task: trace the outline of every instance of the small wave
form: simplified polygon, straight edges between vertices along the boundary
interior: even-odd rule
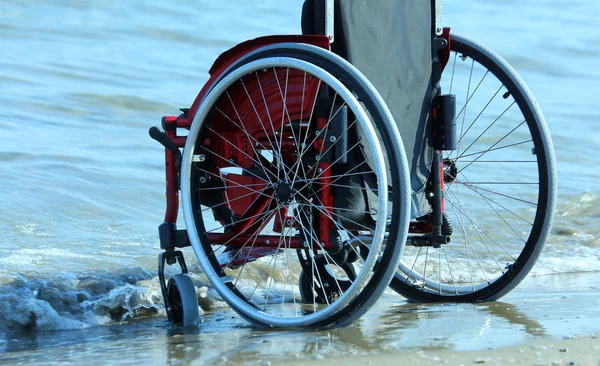
[[[18,276],[0,281],[0,335],[7,331],[51,331],[80,329],[103,324],[126,321],[135,318],[160,315],[164,316],[165,312],[158,278],[155,273],[139,268],[117,270],[116,272],[102,271],[88,272],[79,274],[63,273],[51,277],[41,278]],[[201,309],[206,310],[221,306],[221,300],[213,289],[209,288],[200,275],[192,275]]]
[[[101,108],[109,111],[114,115],[121,115],[125,112],[137,112],[141,111],[148,112],[164,112],[172,109],[172,106],[157,100],[150,99],[138,96],[123,94],[107,95],[87,92],[71,93],[68,97],[76,100],[82,105],[84,105],[88,108]]]
[[[572,197],[562,197],[561,202],[559,205],[557,215],[562,216],[575,216],[582,215],[600,218],[600,206],[598,205],[600,202],[600,195],[590,192],[583,192],[585,193]]]
[[[165,312],[159,280],[156,273],[137,267],[112,271],[98,270],[79,273],[62,273],[37,279],[34,274],[11,276],[0,273],[0,340],[3,332],[28,331],[54,331],[80,329],[112,323],[121,323],[144,317],[165,316]],[[239,289],[256,305],[276,304],[285,301],[300,300],[299,289],[290,289],[289,282],[297,283],[298,279],[286,279],[286,269],[282,268],[264,279],[259,270],[250,281],[240,281]],[[228,307],[197,265],[190,265],[190,275],[195,287],[201,313]],[[257,291],[254,282],[257,278],[269,284],[270,291]],[[176,267],[166,267],[166,278],[176,273]]]
[[[600,195],[588,192],[579,195],[570,197],[563,195],[559,198],[559,202],[556,213],[553,227],[554,241],[567,244],[571,246],[582,245],[598,248],[599,244],[597,239],[600,235],[600,226],[596,225],[600,217]]]
[[[39,225],[38,224],[30,223],[32,224],[21,225],[17,226],[21,234],[29,236],[44,237],[50,237],[53,235],[50,233],[39,229]]]

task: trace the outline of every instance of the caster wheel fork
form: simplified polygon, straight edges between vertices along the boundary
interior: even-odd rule
[[[194,327],[200,323],[199,306],[194,285],[188,273],[182,251],[165,251],[159,255],[158,266],[158,273],[163,299],[169,322],[175,326]],[[169,278],[168,282],[165,282],[164,268],[166,263],[170,265],[178,262],[182,272]]]

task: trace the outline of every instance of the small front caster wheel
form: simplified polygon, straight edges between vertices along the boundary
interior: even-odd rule
[[[167,286],[167,313],[169,320],[173,325],[187,327],[193,327],[198,324],[200,320],[198,299],[196,293],[195,288],[189,275],[185,273],[181,273],[173,276],[169,280]]]

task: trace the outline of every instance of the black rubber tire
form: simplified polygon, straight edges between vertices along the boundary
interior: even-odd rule
[[[181,273],[173,276],[169,280],[167,286],[167,295],[170,306],[167,310],[169,320],[174,326],[193,327],[198,325],[200,321],[199,307],[198,300],[193,282],[188,274]]]
[[[517,259],[508,268],[505,273],[500,276],[483,288],[477,288],[475,292],[457,294],[440,294],[432,290],[428,290],[412,284],[398,271],[390,284],[391,288],[411,301],[420,302],[475,302],[495,300],[505,295],[521,282],[531,270],[540,254],[550,232],[554,214],[557,182],[554,152],[549,132],[544,118],[541,111],[529,89],[508,63],[495,53],[486,47],[467,38],[452,34],[451,41],[451,51],[467,56],[486,68],[502,82],[514,98],[525,119],[533,141],[536,155],[538,160],[537,165],[539,181],[539,188],[537,206],[531,231],[523,248]],[[446,70],[451,69],[452,65],[448,63]],[[447,245],[457,245],[454,241]],[[456,223],[453,231],[457,231]]]

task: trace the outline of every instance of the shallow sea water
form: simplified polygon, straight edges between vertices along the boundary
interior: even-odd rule
[[[147,136],[147,130],[165,115],[178,113],[178,108],[189,106],[207,78],[207,71],[218,54],[243,40],[269,34],[293,34],[299,32],[301,1],[179,1],[173,5],[157,1],[66,1],[56,2],[0,0],[0,138],[0,208],[0,349],[5,360],[25,360],[55,349],[55,356],[106,346],[123,337],[128,347],[151,348],[166,361],[173,352],[185,358],[188,352],[200,352],[194,359],[215,361],[224,356],[232,359],[270,348],[251,345],[272,342],[274,351],[281,336],[296,344],[289,352],[313,356],[325,352],[349,352],[353,343],[360,352],[393,344],[392,339],[411,327],[411,318],[423,333],[440,327],[426,328],[430,320],[489,311],[497,305],[442,305],[420,308],[388,293],[365,318],[345,331],[272,333],[253,330],[215,297],[200,275],[193,277],[200,292],[205,292],[203,332],[214,334],[227,330],[232,338],[181,336],[203,346],[183,345],[169,334],[156,277],[157,225],[162,222],[164,211],[163,149]],[[444,1],[444,21],[453,31],[477,39],[505,57],[523,76],[543,109],[553,137],[558,165],[559,197],[553,234],[532,273],[533,277],[584,272],[600,273],[599,178],[594,159],[600,142],[600,133],[595,127],[600,116],[594,91],[600,77],[596,65],[600,52],[600,32],[596,26],[600,2],[575,3],[563,0],[542,5],[537,1],[495,1]],[[473,338],[481,327],[474,324],[473,333],[443,347],[487,347]],[[234,355],[232,339],[246,340],[247,351]],[[402,346],[414,346],[407,339],[426,336],[418,332],[398,340]],[[191,251],[187,251],[193,272],[199,272]],[[506,297],[513,302],[525,295],[519,287],[517,295]],[[367,334],[362,336],[339,339],[350,333]],[[55,330],[77,330],[56,336]]]
[[[572,338],[597,336],[600,319],[596,310],[600,304],[600,280],[595,276],[581,274],[575,275],[535,276],[527,279],[514,291],[500,301],[478,304],[410,304],[399,300],[397,295],[385,294],[370,312],[347,328],[319,331],[255,330],[228,308],[205,313],[202,325],[196,330],[187,330],[169,327],[164,317],[143,318],[123,323],[72,331],[52,332],[12,332],[0,346],[0,362],[26,362],[30,364],[60,364],[68,362],[77,364],[94,360],[112,364],[146,363],[151,364],[282,364],[291,360],[320,360],[335,357],[381,354],[392,352],[422,356],[431,351],[444,350],[493,350],[537,338]]]

